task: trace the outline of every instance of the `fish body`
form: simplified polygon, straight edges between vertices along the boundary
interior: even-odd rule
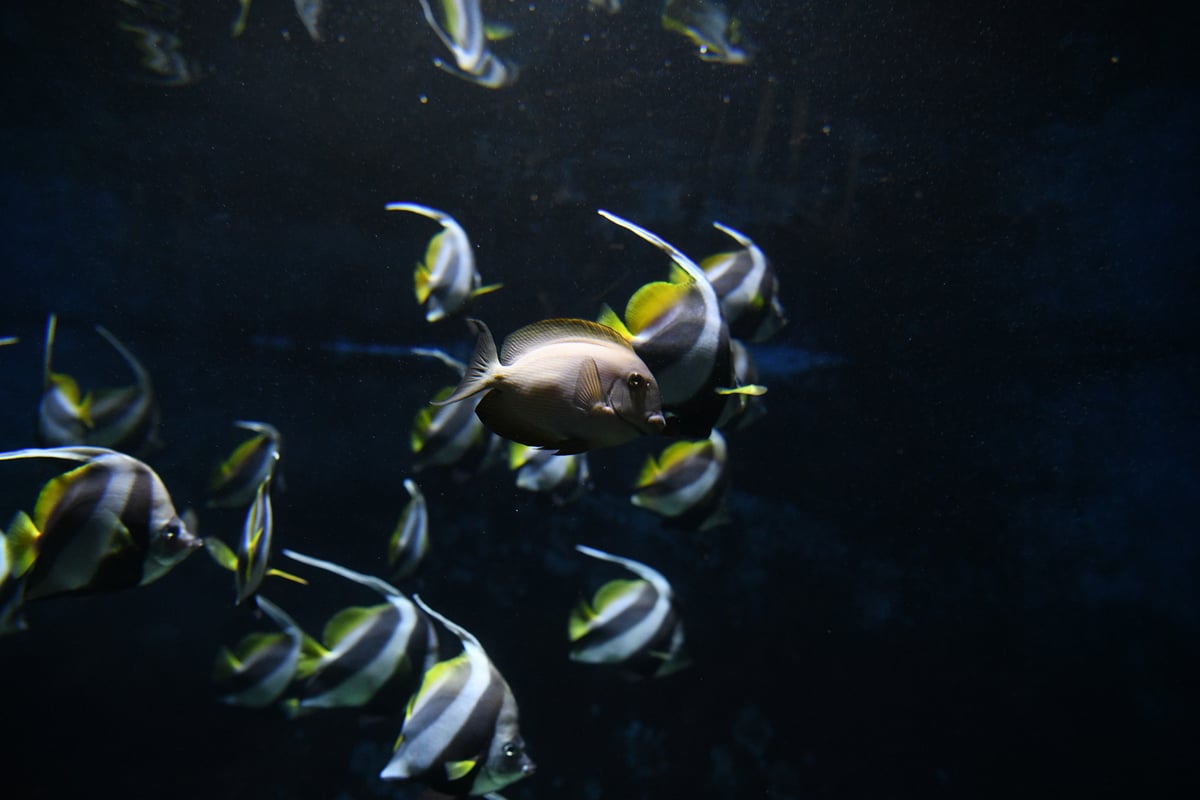
[[[579,662],[599,664],[621,664],[644,676],[663,677],[687,665],[688,661],[684,649],[684,631],[673,604],[673,590],[663,575],[645,564],[578,544],[576,549],[585,555],[620,565],[638,576],[639,580],[616,580],[608,582],[597,591],[591,603],[583,602],[572,611],[568,623],[568,636],[571,643],[570,658]]]
[[[657,381],[629,343],[611,328],[581,319],[551,319],[529,325],[509,335],[498,355],[490,330],[479,320],[468,321],[478,338],[469,367],[452,395],[434,404],[445,405],[462,401],[485,392],[475,411],[489,430],[516,442],[568,454],[624,443],[640,436],[660,432],[665,424]]]
[[[437,651],[436,632],[423,612],[396,588],[377,578],[361,574],[330,562],[284,549],[285,555],[302,563],[328,571],[363,585],[383,595],[385,603],[369,607],[349,607],[335,614],[326,625],[322,637],[325,653],[287,706],[288,713],[297,715],[323,708],[364,706],[389,684],[415,684],[423,672],[435,663]]]
[[[149,373],[135,356],[114,336],[98,325],[95,330],[112,345],[126,362],[135,375],[135,383],[124,387],[103,388],[84,394],[73,377],[64,373],[54,372],[51,365],[57,322],[56,315],[51,314],[47,323],[44,356],[44,386],[37,417],[37,432],[40,443],[48,447],[83,445],[106,448],[137,454],[156,444],[160,415]]]
[[[402,578],[412,574],[423,560],[429,549],[428,511],[425,498],[418,486],[412,479],[406,479],[403,485],[411,498],[403,511],[389,542],[388,553],[388,560],[393,569],[394,578]]]
[[[294,6],[297,14],[313,41],[320,42],[322,38],[319,29],[319,24],[324,8],[324,0],[294,0]]]
[[[766,411],[763,401],[757,396],[740,393],[725,395],[725,405],[715,425],[722,430],[742,430],[760,418]],[[740,340],[731,339],[730,344],[735,386],[757,385],[759,378],[757,366],[751,352]]]
[[[34,539],[34,558],[25,578],[24,600],[32,600],[61,594],[112,591],[150,583],[164,575],[203,544],[177,512],[162,480],[149,466],[131,456],[103,448],[65,447],[0,452],[0,460],[47,458],[83,462],[79,466],[49,481],[41,490],[32,517],[19,511],[7,535]]]
[[[725,504],[729,485],[726,441],[715,428],[707,439],[700,441],[679,441],[668,446],[656,460],[652,455],[646,461],[631,497],[632,504],[663,516],[669,526],[705,530],[727,522]]]
[[[414,275],[415,293],[419,304],[426,306],[426,321],[435,322],[462,311],[473,297],[499,289],[500,285],[482,286],[482,279],[476,268],[473,247],[464,229],[454,218],[442,211],[414,203],[390,203],[385,206],[387,211],[406,211],[434,219],[443,229],[431,239],[427,247],[424,260],[416,266]]]
[[[590,487],[590,476],[586,453],[562,456],[556,456],[549,451],[537,449],[511,441],[509,453],[509,468],[517,471],[516,482],[517,487],[524,490],[548,494],[556,505],[563,505],[578,499]]]
[[[643,286],[629,299],[623,321],[611,308],[605,307],[599,320],[616,330],[627,339],[653,372],[660,384],[664,409],[668,412],[666,434],[690,438],[705,438],[722,414],[728,394],[761,393],[761,387],[736,386],[730,349],[730,337],[715,290],[699,266],[675,247],[655,234],[602,209],[601,216],[641,237],[667,254],[673,262],[671,280],[651,282]]]
[[[208,505],[215,508],[232,508],[244,506],[253,500],[259,486],[264,482],[273,478],[281,458],[282,448],[282,436],[275,427],[265,422],[240,420],[233,423],[236,427],[251,431],[254,435],[239,444],[231,454],[213,469],[207,485]]]
[[[749,64],[753,53],[744,45],[740,22],[735,18],[731,18],[723,2],[719,0],[665,0],[662,15],[662,24],[665,29],[684,35],[697,46],[699,59],[706,61],[735,65]]]
[[[496,89],[505,88],[515,84],[520,73],[519,67],[497,56],[488,49],[476,71],[468,72],[460,69],[440,58],[434,58],[433,62],[435,66],[450,74],[489,89]]]
[[[453,64],[439,58],[433,60],[437,67],[449,73],[487,88],[502,88],[514,84],[519,72],[517,68],[494,54],[488,46],[488,39],[504,38],[511,33],[507,29],[486,23],[478,0],[433,0],[420,0],[426,21],[453,56]]]
[[[280,632],[250,634],[239,642],[232,650],[224,648],[219,652],[214,667],[213,677],[221,702],[231,705],[252,708],[264,708],[276,702],[283,696],[294,679],[305,672],[304,661],[319,658],[323,651],[318,644],[305,634],[286,612],[265,598],[258,595],[255,603],[280,627]]]
[[[421,608],[459,638],[464,650],[455,657],[438,662],[425,673],[421,685],[409,703],[394,754],[379,776],[386,780],[419,780],[437,791],[459,796],[483,796],[532,774],[536,767],[526,752],[520,729],[517,703],[507,682],[495,667],[476,637],[416,599]]]
[[[742,250],[716,254],[707,258],[700,264],[719,298],[723,316],[729,326],[731,336],[741,338],[753,343],[760,343],[772,338],[786,323],[787,319],[778,295],[778,280],[774,270],[763,251],[747,236],[718,222],[713,225],[742,245]]]
[[[141,66],[155,77],[145,79],[149,82],[164,86],[183,86],[195,83],[202,77],[203,71],[198,62],[181,53],[182,42],[176,34],[168,30],[153,25],[123,22],[117,24],[118,28],[137,37],[137,46],[142,55]]]

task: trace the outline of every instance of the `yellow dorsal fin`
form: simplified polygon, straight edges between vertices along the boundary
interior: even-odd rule
[[[322,637],[325,647],[333,649],[342,639],[359,626],[368,622],[374,615],[387,608],[387,604],[370,607],[348,607],[336,613],[327,623],[324,629]]]
[[[647,581],[634,579],[617,579],[604,584],[596,593],[593,599],[593,607],[596,613],[602,613],[607,606],[621,598],[629,592],[637,589]]]
[[[642,332],[652,325],[683,299],[690,288],[690,279],[687,284],[658,281],[646,284],[639,288],[630,299],[626,308],[625,319],[628,329],[636,334]]]
[[[242,664],[228,648],[222,647],[219,651],[215,660],[212,677],[214,681],[223,681],[228,679],[235,675]]]
[[[429,297],[432,291],[431,271],[425,262],[418,262],[414,269],[414,288],[415,294],[418,304],[424,304]]]
[[[639,489],[652,485],[658,478],[662,470],[655,458],[652,455],[647,457],[646,461],[643,466],[636,481],[634,488]]]
[[[684,441],[676,442],[667,447],[660,455],[659,462],[661,471],[666,472],[689,458],[702,454],[706,449],[711,450],[711,443],[706,439],[698,441]]]
[[[78,481],[94,480],[97,476],[91,465],[86,463],[54,478],[46,483],[39,494],[34,511],[33,520],[37,529],[44,529],[47,521],[55,509],[63,499],[68,489]]]
[[[597,617],[596,613],[586,601],[581,601],[571,612],[568,622],[568,637],[570,642],[578,641],[590,630],[592,621]]]
[[[502,282],[481,286],[476,288],[471,292],[471,297],[478,297],[482,295],[491,293],[502,288],[504,284]]]
[[[476,766],[478,762],[474,759],[465,759],[463,760],[446,762],[444,766],[445,768],[447,779],[451,781],[458,780],[469,774]]]
[[[24,511],[18,511],[8,529],[6,540],[0,540],[0,546],[8,547],[9,565],[9,574],[15,577],[19,577],[25,574],[36,560],[36,548],[40,532],[31,519]],[[4,582],[5,576],[0,574],[0,585]]]

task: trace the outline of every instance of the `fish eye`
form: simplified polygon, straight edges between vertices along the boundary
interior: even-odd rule
[[[169,542],[173,541],[181,535],[181,530],[182,524],[180,520],[175,519],[165,525],[161,532],[161,536]]]
[[[643,388],[646,382],[644,377],[635,372],[629,375],[627,379],[627,384],[630,389],[635,390]]]
[[[503,750],[503,755],[507,758],[515,758],[520,755],[521,751],[517,744],[511,742],[504,745]]]

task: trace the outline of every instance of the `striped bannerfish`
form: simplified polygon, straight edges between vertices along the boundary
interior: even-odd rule
[[[409,576],[416,570],[427,553],[429,547],[428,512],[424,495],[412,479],[404,479],[403,486],[410,496],[389,542],[388,551],[388,562],[393,568],[393,574],[396,579]]]
[[[708,439],[699,441],[679,441],[668,446],[657,459],[649,455],[639,476],[631,501],[636,506],[650,510],[664,518],[664,524],[670,527],[706,530],[729,522],[725,504],[729,489],[726,442],[718,430],[713,429]]]
[[[749,237],[719,222],[713,222],[714,227],[731,237],[743,247],[739,251],[714,254],[699,263],[719,298],[723,315],[729,327],[731,336],[741,338],[753,343],[762,343],[774,336],[788,321],[778,296],[778,281],[775,271],[764,253]]]
[[[753,55],[743,40],[740,20],[730,17],[727,9],[721,0],[664,0],[661,19],[664,29],[682,34],[696,45],[698,57],[704,61],[735,65],[749,64]]]
[[[735,385],[728,328],[723,319],[719,300],[713,287],[699,266],[675,247],[651,232],[601,209],[604,218],[632,232],[667,253],[673,263],[671,280],[651,282],[641,287],[627,302],[624,321],[609,307],[604,307],[599,321],[616,330],[630,342],[658,380],[665,410],[669,412],[666,434],[695,438],[705,438],[721,415],[729,394],[762,394],[762,387]]]
[[[389,683],[405,696],[414,688],[422,673],[435,663],[437,655],[437,637],[433,626],[421,611],[397,589],[381,579],[356,572],[336,564],[284,549],[285,555],[304,564],[328,571],[372,589],[384,596],[386,602],[377,606],[346,608],[334,615],[326,625],[322,638],[326,652],[300,687],[297,695],[285,702],[285,711],[294,716],[323,708],[362,706],[369,702]]]
[[[84,462],[80,466],[47,482],[40,492],[32,517],[19,511],[8,532],[10,538],[33,540],[33,561],[24,579],[24,597],[26,601],[68,593],[87,593],[117,590],[147,584],[163,576],[202,544],[176,510],[162,479],[147,465],[129,455],[97,447],[32,448],[0,454],[0,460],[43,458]]]
[[[418,596],[413,598],[420,607],[458,637],[464,650],[455,657],[441,661],[426,671],[420,687],[409,702],[394,754],[379,776],[386,780],[418,780],[436,791],[459,796],[485,795],[532,774],[536,767],[527,754],[519,729],[518,708],[511,689],[487,655],[477,638],[426,605]]]
[[[455,386],[448,386],[436,392],[431,402],[415,415],[410,437],[410,446],[416,457],[412,468],[417,472],[429,467],[453,467],[470,475],[482,471],[497,461],[504,440],[487,430],[474,411],[481,397],[448,406],[437,405],[454,393]],[[435,358],[455,371],[460,381],[466,370],[466,365],[439,349],[412,347],[403,349],[403,354]]]
[[[572,611],[568,624],[568,636],[572,645],[569,658],[578,662],[623,664],[642,676],[662,677],[685,667],[689,662],[685,654],[683,626],[673,606],[673,591],[666,579],[655,570],[637,561],[613,555],[579,544],[576,549],[583,554],[620,565],[639,576],[641,580],[615,580],[605,584],[597,591],[591,604],[583,602]]]
[[[95,330],[116,349],[135,374],[135,384],[117,388],[101,388],[84,396],[72,376],[52,371],[52,353],[57,325],[57,316],[51,313],[47,323],[44,356],[44,390],[39,406],[37,430],[40,443],[49,447],[82,445],[106,448],[137,454],[157,444],[156,434],[160,416],[149,373],[130,351],[114,336],[103,327],[97,325]]]
[[[476,268],[473,247],[465,231],[460,224],[445,212],[422,205],[411,203],[394,202],[386,205],[387,211],[405,211],[425,216],[439,223],[443,229],[431,239],[427,247],[424,261],[417,264],[414,275],[415,291],[418,303],[425,306],[427,322],[435,322],[462,311],[474,297],[500,289],[502,284],[481,285],[481,277]]]
[[[307,584],[304,579],[276,569],[268,569],[268,563],[274,531],[274,518],[270,495],[270,476],[268,475],[258,486],[253,500],[246,513],[236,554],[220,540],[212,536],[205,538],[206,550],[219,565],[235,573],[235,605],[239,605],[258,591],[265,577],[269,575],[286,579],[296,583]]]
[[[294,680],[304,678],[324,652],[323,648],[303,632],[283,610],[262,596],[256,596],[256,604],[281,628],[280,632],[250,634],[239,642],[232,651],[223,647],[216,658],[213,677],[221,702],[231,705],[253,708],[265,708],[280,699]]]
[[[215,508],[231,508],[243,506],[253,499],[258,488],[263,482],[274,478],[282,453],[282,436],[274,426],[264,422],[239,420],[234,422],[235,427],[250,431],[255,435],[239,444],[231,454],[213,469],[207,485],[208,506]]]
[[[714,426],[723,430],[742,430],[763,416],[767,410],[760,396],[746,393],[735,393],[726,396],[724,409]],[[739,339],[731,339],[730,343],[735,385],[740,386],[756,385],[760,379],[756,363],[748,348]]]
[[[432,60],[437,67],[449,73],[487,88],[501,88],[515,83],[519,70],[495,55],[488,46],[488,41],[506,37],[512,32],[502,26],[486,23],[478,0],[436,0],[441,16],[440,20],[429,0],[420,0],[426,21],[453,56],[454,65],[436,57]]]
[[[516,486],[524,490],[548,494],[555,505],[563,505],[578,499],[590,486],[590,476],[586,453],[558,456],[547,450],[541,450],[511,441],[509,448],[509,468],[517,471]]]

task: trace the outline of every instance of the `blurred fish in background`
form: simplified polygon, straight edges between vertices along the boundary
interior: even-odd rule
[[[568,624],[571,660],[595,664],[619,664],[636,674],[648,677],[663,677],[689,665],[690,661],[685,651],[683,626],[674,607],[672,587],[663,575],[645,564],[583,545],[575,547],[583,555],[619,565],[639,576],[639,580],[617,579],[604,584],[595,594],[591,602],[583,601],[570,613]]]
[[[334,614],[325,626],[322,638],[323,653],[306,679],[301,682],[284,702],[285,711],[293,718],[320,709],[365,706],[387,686],[396,697],[408,697],[426,671],[435,663],[437,656],[437,634],[425,614],[395,587],[378,578],[353,571],[338,564],[285,549],[284,555],[299,562],[340,576],[381,594],[385,600],[383,604],[367,607],[348,607]]]
[[[235,508],[244,506],[253,500],[259,488],[264,482],[274,480],[277,485],[282,483],[282,476],[276,477],[282,454],[282,437],[277,428],[266,422],[241,420],[234,422],[234,427],[251,431],[254,435],[238,444],[231,454],[216,465],[210,474],[206,489],[208,497],[207,505],[212,508]]]
[[[740,21],[735,17],[731,17],[722,0],[664,0],[662,14],[662,24],[664,29],[684,35],[697,46],[697,54],[701,60],[733,65],[747,65],[752,60],[753,50],[744,39]]]
[[[742,250],[715,254],[701,261],[700,265],[719,298],[723,316],[729,327],[731,336],[753,343],[765,342],[775,335],[786,323],[787,319],[778,294],[778,280],[774,269],[764,253],[749,237],[719,222],[713,222],[714,227],[730,236],[742,246]]]
[[[79,445],[112,449],[141,456],[160,445],[157,436],[160,414],[149,373],[137,358],[114,336],[99,325],[95,330],[116,350],[134,373],[135,384],[113,388],[101,388],[84,393],[72,375],[53,371],[52,357],[57,328],[57,315],[50,314],[46,327],[43,368],[43,393],[39,403],[37,419],[38,442],[47,447]]]
[[[393,579],[402,579],[414,573],[425,557],[429,549],[429,526],[428,509],[424,495],[413,479],[405,479],[403,485],[410,497],[389,540],[388,547],[388,562],[393,570]]]
[[[547,450],[535,448],[512,441],[509,446],[509,469],[516,471],[516,484],[519,489],[547,494],[554,504],[561,506],[579,499],[590,487],[590,475],[586,453],[558,456]]]
[[[476,265],[473,247],[464,229],[454,218],[442,211],[414,203],[387,203],[387,211],[404,211],[424,216],[439,223],[444,228],[429,241],[423,261],[417,264],[414,274],[415,293],[418,303],[426,307],[426,320],[436,322],[463,311],[474,298],[502,288],[502,284],[492,284],[484,286]]]
[[[324,652],[318,643],[302,631],[288,614],[260,594],[254,597],[258,608],[273,620],[280,630],[274,633],[252,633],[242,639],[233,649],[221,648],[214,663],[213,679],[220,701],[225,704],[258,709],[265,708],[277,702],[293,682],[305,679],[317,664]]]
[[[653,455],[648,457],[637,480],[631,499],[633,505],[649,510],[661,516],[668,527],[705,530],[730,522],[726,506],[729,490],[727,446],[724,437],[714,428],[708,439],[699,441],[681,441],[670,444],[656,459]]]

